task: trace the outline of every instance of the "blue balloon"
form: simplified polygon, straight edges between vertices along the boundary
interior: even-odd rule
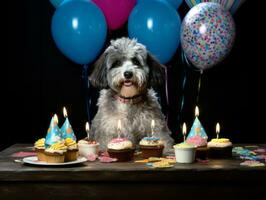
[[[170,5],[171,5],[176,9],[178,9],[182,3],[184,1],[182,0],[156,0],[159,1],[170,3]],[[154,3],[151,1],[155,1],[153,0],[137,0],[137,3],[141,3],[147,1],[151,3]]]
[[[93,3],[89,1],[83,0],[77,1],[69,1],[64,3],[57,8],[53,16],[52,21],[51,29],[53,38],[57,46],[66,57],[79,64],[86,64],[90,63],[97,57],[101,50],[105,42],[107,31],[107,26],[104,15],[98,7]]]
[[[180,18],[178,14],[174,8],[168,4],[163,3],[159,1],[154,1],[152,4],[146,1],[142,3],[137,4],[131,13],[128,22],[128,32],[130,38],[137,38],[139,42],[145,45],[150,52],[162,63],[166,63],[171,60],[177,49],[180,42],[180,32],[181,22]]]

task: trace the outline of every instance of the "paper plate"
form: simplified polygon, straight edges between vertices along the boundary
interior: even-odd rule
[[[88,160],[84,157],[78,157],[77,160],[69,162],[59,163],[49,163],[42,161],[38,161],[38,160],[37,156],[30,156],[32,157],[27,157],[23,158],[23,163],[31,164],[35,165],[52,166],[59,166],[72,165],[82,163],[87,161]]]

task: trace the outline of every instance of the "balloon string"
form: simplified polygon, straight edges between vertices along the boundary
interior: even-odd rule
[[[185,90],[187,79],[187,72],[185,67],[184,70],[184,75],[182,83],[182,96],[181,100],[180,107],[178,115],[178,120],[177,118],[179,125],[181,121],[180,122],[181,118],[181,114],[182,114],[185,102]],[[190,64],[186,58],[184,53],[182,49],[181,55],[181,59],[183,64],[189,66],[187,65],[191,65]]]
[[[201,89],[201,84],[203,72],[203,70],[200,70],[200,74],[198,82],[197,96],[196,101],[197,106],[199,102],[200,91]]]
[[[166,120],[168,124],[169,114],[169,98],[168,83],[168,70],[167,66],[163,65],[165,72],[165,89],[166,101],[167,107]]]
[[[91,98],[90,97],[90,84],[88,78],[88,65],[86,64],[83,66],[82,77],[84,84],[85,102],[87,115],[87,119],[89,123],[91,122],[90,115]]]

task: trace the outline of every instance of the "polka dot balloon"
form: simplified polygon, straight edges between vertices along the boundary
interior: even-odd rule
[[[223,60],[228,54],[232,48],[235,36],[235,25],[232,17],[230,13],[222,8],[219,4],[210,2],[202,3],[195,6],[188,12],[183,21],[181,28],[181,44],[183,49],[186,56],[193,65],[201,70],[204,70],[214,66]]]

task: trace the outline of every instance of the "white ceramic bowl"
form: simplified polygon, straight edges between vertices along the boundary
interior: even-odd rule
[[[174,147],[175,151],[176,162],[179,163],[193,163],[195,160],[195,156],[196,148],[194,147],[186,148]]]
[[[80,155],[86,157],[91,154],[98,155],[99,151],[99,143],[95,144],[78,144],[79,152]]]

